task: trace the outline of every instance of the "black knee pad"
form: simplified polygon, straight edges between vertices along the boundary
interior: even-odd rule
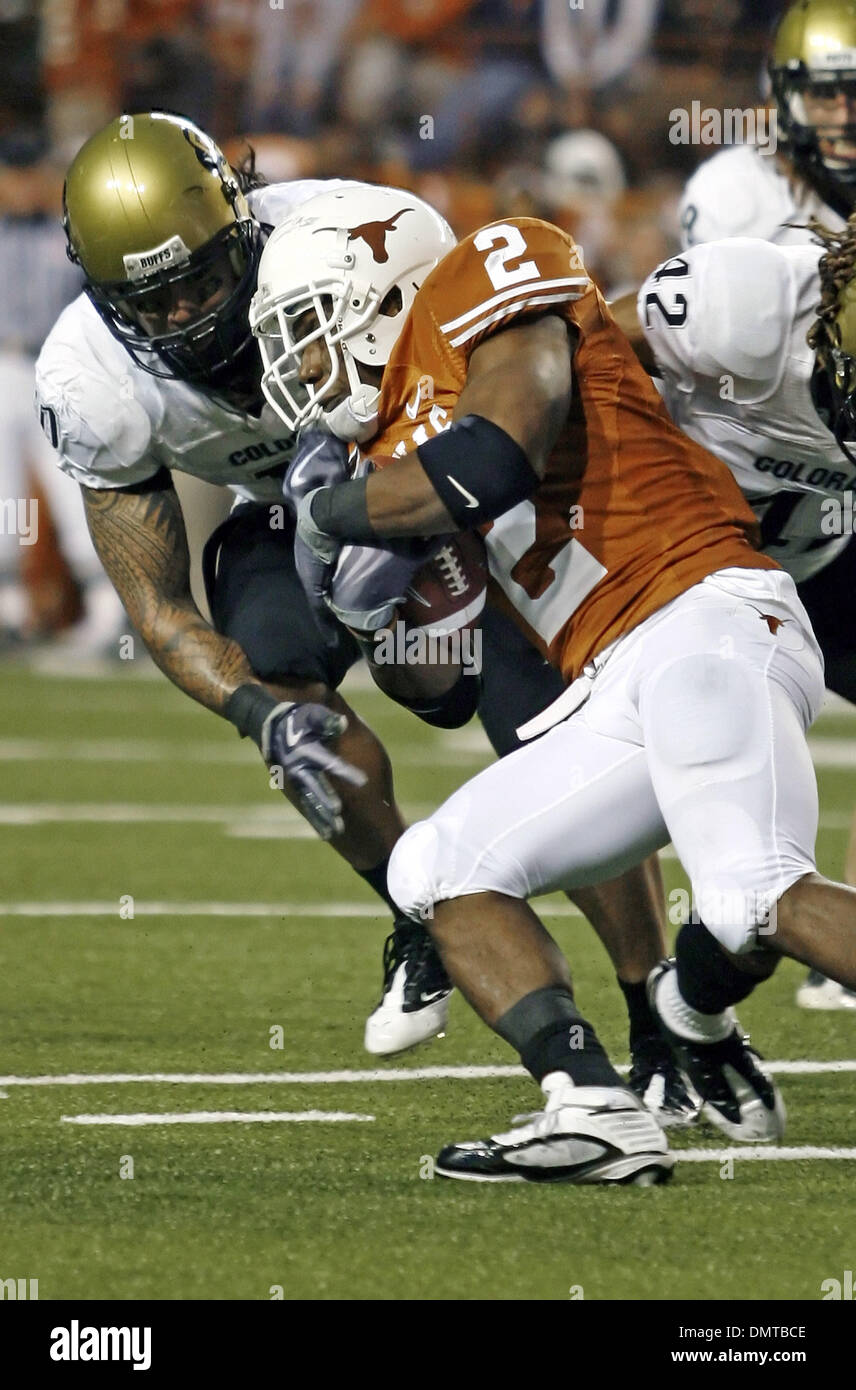
[[[397,702],[417,715],[424,722],[437,728],[452,729],[462,727],[472,718],[478,707],[482,683],[477,675],[463,671],[456,682],[445,694],[426,699],[412,700],[395,697]]]

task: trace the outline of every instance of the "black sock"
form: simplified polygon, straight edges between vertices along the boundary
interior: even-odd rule
[[[623,1082],[612,1066],[591,1024],[580,1015],[569,989],[557,986],[539,989],[528,994],[503,1015],[495,1026],[495,1031],[517,1050],[524,1066],[539,1083],[550,1071],[566,1072],[577,1086],[622,1086]]]
[[[660,1036],[657,1022],[648,1002],[646,987],[646,982],[628,983],[617,976],[617,981],[625,998],[629,1017],[629,1044],[631,1053],[642,1040]]]
[[[373,868],[357,872],[375,892],[390,908],[395,918],[402,915],[399,909],[389,894],[387,886],[387,873],[390,855]]]
[[[759,976],[748,974],[733,964],[710,931],[701,922],[691,921],[680,928],[676,941],[676,962],[679,993],[689,1006],[704,1014],[716,1014],[748,997],[760,982]],[[771,974],[777,958],[771,955]]]

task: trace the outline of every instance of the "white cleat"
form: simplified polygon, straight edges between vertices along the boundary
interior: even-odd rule
[[[447,1146],[439,1155],[434,1169],[439,1176],[482,1182],[516,1181],[653,1185],[670,1179],[675,1161],[663,1131],[638,1098],[629,1091],[618,1087],[576,1087],[565,1073],[551,1073],[542,1083],[548,1099],[544,1111],[519,1117],[518,1128],[482,1141],[469,1141]]]
[[[795,999],[797,1006],[804,1009],[824,1011],[856,1011],[856,992],[824,976],[819,972],[812,970],[797,989]]]
[[[399,1053],[446,1032],[452,987],[430,939],[422,926],[406,919],[399,919],[385,944],[383,993],[380,1003],[366,1021],[364,1047],[369,1054],[381,1056]]]

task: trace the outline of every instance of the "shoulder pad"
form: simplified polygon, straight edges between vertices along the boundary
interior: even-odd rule
[[[771,157],[765,156],[750,146],[735,146],[718,153],[703,163],[687,183],[680,203],[680,216],[684,245],[688,246],[728,237],[749,236],[769,241],[794,209],[785,179]]]
[[[710,367],[710,375],[721,370],[752,381],[764,381],[779,375],[780,362],[789,337],[795,308],[796,292],[792,266],[781,249],[758,238],[733,238],[702,247],[704,264],[700,269],[701,311],[696,318],[696,338],[699,368]]]
[[[796,280],[791,262],[784,250],[759,239],[733,238],[689,248],[650,276],[639,292],[638,316],[660,367],[681,391],[692,391],[694,377],[717,378],[726,373],[738,381],[767,386],[778,382],[784,363],[796,302]]]
[[[157,465],[148,455],[152,435],[150,417],[134,395],[135,383],[129,360],[127,372],[111,372],[90,352],[86,352],[83,340],[76,346],[67,335],[58,333],[62,318],[46,341],[36,365],[36,403],[44,430],[59,455],[60,466],[78,481],[90,486],[109,486],[143,481],[157,471]]]

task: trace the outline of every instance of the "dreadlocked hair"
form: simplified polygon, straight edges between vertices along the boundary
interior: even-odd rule
[[[807,336],[807,343],[814,351],[837,343],[837,328],[835,322],[841,307],[840,296],[847,284],[856,278],[856,213],[853,213],[843,229],[833,232],[815,217],[807,224],[815,242],[825,248],[825,253],[820,259],[818,265],[820,279],[821,299],[817,309],[817,317]]]
[[[247,143],[246,152],[238,163],[233,166],[234,172],[237,178],[241,193],[245,194],[253,190],[267,186],[269,181],[256,168],[256,152],[253,146]]]

